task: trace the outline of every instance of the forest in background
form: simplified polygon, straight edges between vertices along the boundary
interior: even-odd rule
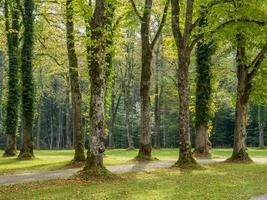
[[[55,1],[36,1],[34,12],[35,20],[34,28],[33,69],[34,105],[32,130],[35,149],[69,149],[75,146],[73,102],[71,95],[71,75],[69,68],[66,29],[67,6],[65,1],[57,0]],[[139,148],[141,133],[141,127],[140,123],[141,111],[140,85],[141,81],[142,51],[145,47],[141,45],[142,36],[139,19],[137,13],[142,11],[143,2],[136,1],[137,8],[127,1],[114,3],[113,8],[114,15],[110,26],[112,30],[109,34],[110,39],[107,43],[110,47],[107,51],[106,61],[108,65],[107,93],[105,97],[105,146],[109,148]],[[266,4],[259,8],[253,0],[245,5],[240,6],[240,10],[236,11],[226,3],[215,5],[206,20],[195,31],[194,36],[198,34],[204,34],[206,38],[202,46],[212,46],[210,56],[210,68],[204,78],[210,78],[210,96],[208,100],[208,113],[207,126],[212,147],[232,147],[234,142],[235,112],[236,92],[238,82],[236,76],[236,51],[235,32],[236,24],[223,25],[217,32],[210,34],[220,21],[224,22],[231,18],[233,13],[237,12],[236,18],[241,15],[240,19],[248,17],[261,21],[266,20]],[[150,31],[149,40],[159,34],[151,55],[152,65],[151,87],[149,91],[150,101],[150,124],[152,147],[157,148],[173,148],[179,146],[179,116],[178,69],[175,40],[172,34],[172,25],[170,10],[163,27],[161,25],[165,1],[155,1],[151,12]],[[90,123],[90,76],[88,72],[88,33],[88,25],[86,20],[91,10],[87,1],[78,0],[71,3],[73,17],[71,21],[75,28],[71,39],[75,45],[79,76],[79,83],[82,97],[81,108],[81,118],[83,141],[89,147]],[[259,146],[260,140],[266,128],[267,112],[265,112],[267,96],[266,78],[267,66],[265,60],[253,82],[253,90],[249,103],[247,123],[247,146]],[[14,26],[14,14],[6,17],[4,1],[1,1],[0,41],[1,39],[0,65],[0,147],[4,149],[6,145],[5,132],[7,111],[9,71],[8,62],[7,32],[14,33],[13,27],[7,31],[7,20]],[[189,122],[193,148],[196,135],[196,105],[198,93],[198,79],[202,70],[197,68],[202,53],[198,53],[199,44],[192,52],[189,72],[190,88],[190,117]],[[248,50],[251,57],[262,48],[262,42],[266,36],[266,29],[245,20],[243,25],[242,19],[239,25],[244,28],[248,38]],[[18,123],[16,131],[18,148],[22,143],[22,119],[18,116]],[[17,34],[19,48],[23,48],[22,39],[25,32],[25,27],[19,27]],[[17,82],[17,98],[22,97],[22,79]],[[21,106],[17,106],[17,115],[22,117],[23,113]],[[18,26],[22,26],[23,17],[17,17]],[[11,3],[15,12],[20,12],[20,9]],[[194,18],[202,14],[199,10],[195,13]],[[17,76],[21,76],[22,69],[18,69]],[[207,4],[197,0],[196,5]],[[18,105],[23,104],[18,100]],[[158,32],[161,27],[162,31]]]

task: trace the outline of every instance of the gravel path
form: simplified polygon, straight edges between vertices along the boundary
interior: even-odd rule
[[[8,175],[0,176],[0,185],[6,185],[24,183],[45,180],[63,178],[67,178],[71,176],[80,170],[81,169],[64,169],[60,170],[45,172],[28,173],[20,174]],[[137,164],[120,165],[116,166],[107,166],[107,169],[114,173],[138,172],[141,171],[148,171],[156,169],[165,168],[172,166],[175,162],[175,160],[170,160],[168,161],[160,161],[147,163]],[[199,163],[206,164],[220,162],[224,161],[224,159],[210,159],[208,160],[198,160]],[[252,160],[256,161],[255,162],[267,163],[267,158],[256,158]],[[265,197],[258,197],[250,200],[267,200],[267,196],[263,196]]]
[[[267,194],[260,196],[251,198],[250,200],[267,200]]]

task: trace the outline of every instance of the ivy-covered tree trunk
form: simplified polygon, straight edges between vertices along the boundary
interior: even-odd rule
[[[107,172],[103,164],[103,158],[105,150],[104,142],[105,138],[105,103],[106,81],[106,38],[108,34],[107,27],[108,2],[105,0],[97,0],[95,6],[95,8],[93,16],[91,20],[91,35],[89,63],[90,70],[91,90],[90,115],[90,149],[88,150],[87,157],[84,169],[84,172],[88,174],[101,175]]]
[[[74,130],[75,144],[75,153],[74,157],[73,162],[80,162],[85,161],[85,159],[83,139],[82,124],[81,119],[81,111],[82,97],[80,89],[79,81],[78,62],[75,50],[75,46],[74,27],[73,16],[74,12],[73,5],[73,0],[67,0],[66,3],[66,22],[67,36],[66,34],[67,40],[67,45],[69,65],[69,73],[71,89],[72,108]]]
[[[209,139],[209,132],[208,127],[211,120],[211,96],[212,91],[211,80],[211,57],[213,53],[212,43],[208,43],[205,41],[200,41],[197,46],[196,52],[197,60],[197,78],[196,83],[197,81],[196,92],[196,117],[195,121],[196,129],[196,135],[194,155],[200,157],[209,157],[210,155],[209,149],[211,147]],[[201,24],[202,27],[206,26],[206,19]]]
[[[23,136],[23,141],[22,148],[19,155],[19,159],[31,159],[34,157],[33,150],[33,140],[32,131],[33,127],[34,103],[34,94],[33,71],[33,57],[34,35],[34,0],[24,0],[23,23],[24,28],[23,37],[23,43],[21,57],[22,57],[21,62],[22,84],[22,114]]]
[[[7,39],[8,53],[9,60],[8,61],[9,65],[8,74],[8,94],[6,114],[5,128],[6,140],[6,146],[4,154],[5,157],[15,156],[17,153],[17,144],[16,139],[18,119],[19,90],[18,85],[19,80],[18,76],[19,66],[19,27],[20,29],[19,21],[20,15],[17,3],[5,0],[5,14]],[[11,19],[11,28],[10,25],[10,17]]]

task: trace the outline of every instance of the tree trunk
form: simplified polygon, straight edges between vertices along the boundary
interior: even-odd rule
[[[264,125],[263,125],[261,117],[262,115],[262,113],[260,112],[263,111],[264,114],[264,110],[264,107],[263,110],[260,109],[262,108],[260,107],[262,106],[258,105],[258,120],[259,136],[259,147],[260,149],[264,149],[266,148],[264,142]],[[265,115],[263,114],[263,116]]]
[[[72,127],[72,122],[71,124],[72,120],[70,119],[71,115],[70,112],[71,108],[70,110],[71,105],[70,100],[70,89],[69,76],[67,75],[66,81],[67,81],[66,98],[66,109],[65,113],[66,111],[65,118],[65,130],[66,140],[66,144],[65,148],[70,149],[72,149],[73,145],[72,144],[72,132],[73,134]]]
[[[159,70],[161,66],[160,49],[160,47],[161,43],[160,43],[156,52],[156,61],[155,80],[155,101],[154,114],[155,120],[154,131],[155,135],[154,148],[159,149],[161,146],[161,109],[160,105],[162,90],[161,92],[162,86],[160,89],[159,80]]]
[[[236,57],[237,63],[237,76],[238,80],[237,95],[236,107],[235,118],[234,143],[234,147],[232,157],[229,159],[232,161],[251,161],[246,150],[247,150],[246,143],[246,138],[247,132],[246,134],[247,118],[247,110],[248,102],[252,87],[252,85],[249,79],[249,75],[248,68],[246,64],[244,64],[244,61],[246,57],[245,46],[245,38],[243,34],[238,34],[236,38],[237,38],[237,53]]]
[[[21,63],[22,81],[22,104],[23,126],[23,143],[22,148],[19,155],[19,159],[31,159],[34,157],[33,150],[33,140],[32,133],[34,110],[34,94],[33,71],[33,56],[34,34],[34,4],[33,0],[24,0],[24,15],[23,19],[24,31],[23,36],[24,42],[22,48],[22,59]]]
[[[36,149],[39,150],[40,150],[40,142],[41,128],[42,122],[41,124],[42,120],[42,108],[41,110],[42,106],[42,103],[39,104],[38,113],[39,113],[38,120],[37,134],[36,141]]]
[[[151,75],[152,50],[150,44],[150,22],[151,14],[152,0],[147,0],[146,3],[143,17],[141,23],[141,36],[142,58],[141,81],[140,86],[141,108],[141,135],[140,146],[138,155],[135,159],[142,160],[150,160],[152,151],[150,129],[150,97]]]
[[[131,94],[133,78],[134,60],[134,43],[131,41],[129,41],[126,46],[126,54],[127,52],[126,59],[127,68],[126,71],[126,76],[124,82],[125,84],[123,85],[124,99],[125,118],[127,135],[127,146],[128,144],[127,150],[133,150],[134,148],[134,144],[132,136],[132,123],[131,116],[133,103],[131,99]],[[135,36],[135,32],[131,30],[127,30],[127,38],[131,40]]]
[[[212,91],[211,80],[211,58],[214,52],[212,45],[212,43],[207,43],[203,40],[198,43],[196,51],[197,60],[197,75],[196,80],[197,78],[196,99],[196,115],[195,119],[196,135],[194,155],[197,157],[210,157],[211,155],[209,151],[211,146],[209,139],[209,132],[208,127],[211,120],[211,95]],[[201,27],[207,27],[207,21],[204,16],[201,23]]]
[[[83,142],[82,124],[81,121],[81,110],[82,98],[79,83],[78,62],[75,50],[75,46],[73,15],[74,9],[73,11],[73,6],[72,4],[73,0],[67,0],[66,3],[66,14],[67,42],[68,57],[69,63],[69,72],[71,89],[72,107],[73,111],[72,112],[73,116],[75,144],[75,155],[73,160],[74,162],[78,162],[85,161],[84,147]]]
[[[105,150],[104,142],[105,138],[105,103],[106,81],[106,38],[109,32],[107,27],[107,23],[109,12],[109,4],[104,0],[96,1],[95,8],[93,16],[91,20],[91,27],[90,58],[89,62],[90,70],[91,91],[90,112],[90,149],[88,150],[87,157],[84,169],[85,173],[90,175],[102,175],[107,173],[107,171],[103,164],[103,158]]]
[[[183,50],[183,47],[179,47],[179,61],[178,78],[178,82],[179,104],[179,132],[180,136],[179,145],[179,159],[176,165],[179,166],[185,166],[196,163],[196,161],[193,157],[191,149],[190,127],[189,126],[190,117],[189,110],[190,91],[189,80],[189,74],[190,56],[186,50]]]
[[[19,93],[18,84],[19,80],[18,76],[19,68],[19,32],[20,28],[19,21],[20,15],[19,11],[15,2],[5,0],[5,10],[7,41],[9,61],[8,78],[8,96],[6,114],[5,129],[5,133],[7,137],[7,145],[4,154],[5,157],[11,157],[17,155],[16,140],[18,117]],[[10,19],[9,8],[11,12],[11,28],[9,24]]]

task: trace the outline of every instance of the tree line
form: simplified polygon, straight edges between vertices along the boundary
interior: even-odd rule
[[[180,167],[196,164],[195,156],[209,156],[212,143],[220,145],[233,145],[233,153],[229,161],[251,161],[247,151],[247,131],[257,128],[260,136],[255,136],[255,131],[251,131],[252,138],[248,138],[251,144],[255,144],[255,138],[259,137],[259,146],[264,148],[264,130],[266,91],[265,87],[267,42],[266,37],[266,6],[264,2],[229,0],[210,0],[199,2],[188,0],[184,2],[177,0],[168,0],[161,2],[150,0],[139,1],[131,0],[122,2],[111,0],[71,0],[46,2],[29,0],[1,1],[2,39],[6,45],[2,45],[0,64],[1,75],[6,74],[1,80],[1,122],[6,140],[4,156],[16,156],[18,132],[21,138],[21,147],[18,159],[34,159],[34,148],[75,148],[74,162],[86,161],[85,170],[104,170],[103,159],[106,146],[110,148],[119,147],[131,150],[138,146],[139,152],[135,159],[139,161],[152,160],[152,148],[179,146],[179,158],[176,165]],[[88,147],[87,158],[85,154],[84,145]]]

